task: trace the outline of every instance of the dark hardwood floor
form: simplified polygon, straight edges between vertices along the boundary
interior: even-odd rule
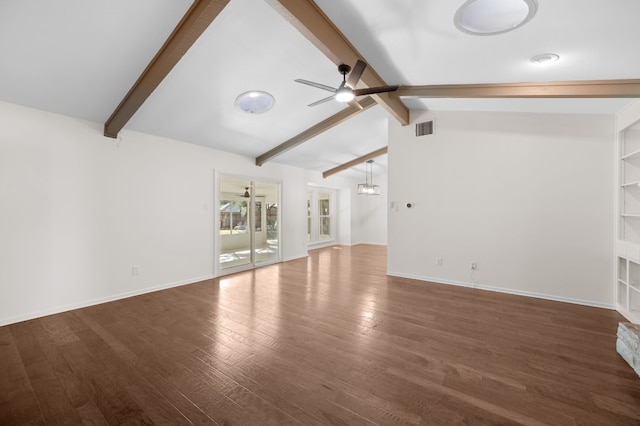
[[[640,425],[640,379],[615,351],[616,324],[624,319],[614,311],[385,276],[386,254],[384,246],[333,247],[311,252],[310,257],[226,277],[6,326],[0,328],[0,424],[186,424],[313,425],[410,424],[443,425],[471,424]]]

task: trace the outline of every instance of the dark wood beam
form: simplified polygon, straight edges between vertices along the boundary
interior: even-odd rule
[[[388,150],[388,147],[384,147],[348,162],[323,172],[323,178],[326,178],[332,175],[355,166],[362,163],[374,158],[387,154]]]
[[[640,97],[640,79],[630,79],[627,80],[562,81],[527,83],[470,84],[446,85],[402,86],[393,94],[399,96],[455,98],[636,98]]]
[[[358,59],[365,60],[361,55],[332,22],[312,0],[266,0],[276,10],[292,25],[333,62],[337,65],[346,64],[353,66]],[[403,125],[409,124],[409,110],[397,96],[390,96],[386,94],[372,95],[375,101],[379,104],[399,122]],[[369,64],[362,76],[360,81],[368,87],[386,86],[387,85]]]
[[[287,151],[328,130],[377,104],[371,97],[366,97],[358,101],[363,109],[357,109],[352,107],[348,107],[308,129],[261,155],[256,158],[256,165],[260,166],[270,160]]]
[[[104,136],[115,138],[119,132],[189,49],[214,20],[230,0],[196,0],[178,24],[172,33],[106,122],[104,128]]]

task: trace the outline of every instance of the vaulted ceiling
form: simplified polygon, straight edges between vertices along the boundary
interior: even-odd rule
[[[640,36],[640,3],[633,0],[590,1],[578,0],[538,0],[538,13],[529,23],[513,31],[495,36],[472,36],[456,29],[452,17],[465,0],[443,0],[390,2],[382,0],[241,0],[215,1],[163,0],[3,0],[0,4],[0,100],[106,124],[188,11],[201,6],[203,10],[168,54],[177,63],[155,82],[157,86],[141,88],[151,94],[131,109],[119,133],[124,139],[129,129],[259,158],[287,141],[292,147],[285,152],[265,159],[323,172],[386,146],[387,119],[403,121],[402,110],[471,110],[614,114],[630,102],[631,98],[482,98],[482,92],[446,92],[435,98],[406,96],[417,93],[406,86],[633,79],[640,78],[640,50],[633,45]],[[311,108],[306,105],[326,96],[327,92],[294,82],[298,77],[336,87],[342,79],[335,66],[342,61],[352,65],[358,57],[370,64],[362,79],[364,85],[400,84],[399,95],[375,97],[370,107],[354,115],[347,105],[332,101]],[[235,107],[236,96],[251,89],[270,92],[277,100],[272,110],[262,114],[248,114]],[[313,29],[320,22],[304,8],[325,15],[346,40],[337,41],[323,29]],[[561,60],[544,67],[532,63],[529,58],[541,53],[557,53]],[[363,167],[355,167],[341,172],[348,177],[362,178]],[[638,82],[632,82],[621,94],[638,96]],[[384,156],[375,159],[384,172]],[[429,96],[429,87],[419,93]]]

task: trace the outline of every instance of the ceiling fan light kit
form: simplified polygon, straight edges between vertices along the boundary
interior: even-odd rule
[[[537,4],[535,0],[467,0],[457,11],[454,17],[454,24],[459,30],[469,34],[482,36],[502,34],[513,30],[520,27],[528,22],[533,18],[537,11]]]
[[[346,103],[352,101],[355,97],[353,91],[348,87],[342,87],[336,91],[336,93],[335,97],[336,101]]]

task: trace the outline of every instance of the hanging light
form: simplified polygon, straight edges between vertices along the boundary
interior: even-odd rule
[[[380,189],[379,185],[373,185],[372,168],[373,160],[368,160],[365,165],[365,183],[362,184],[358,184],[358,194],[371,195],[380,195]]]

